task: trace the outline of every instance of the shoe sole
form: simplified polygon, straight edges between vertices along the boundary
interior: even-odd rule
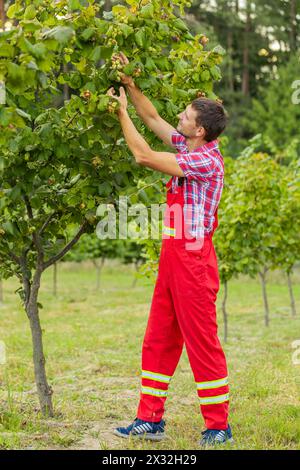
[[[127,435],[120,432],[116,430],[113,431],[113,432],[116,436],[127,439],[131,438],[136,439],[143,439],[153,441],[160,441],[166,438],[165,434],[153,434],[149,433],[137,434],[136,435],[131,433],[132,434]]]
[[[210,444],[200,444],[201,449],[202,448],[211,447],[221,446],[224,445],[228,443],[231,445],[233,445],[235,442],[233,438],[230,438],[225,441],[223,442],[217,442]]]

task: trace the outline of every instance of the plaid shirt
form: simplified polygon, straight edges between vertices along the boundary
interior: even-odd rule
[[[218,139],[208,143],[190,152],[187,146],[185,137],[175,130],[172,135],[172,144],[177,150],[176,159],[185,176],[183,189],[185,205],[184,208],[184,215],[188,230],[191,235],[198,239],[211,232],[213,227],[215,211],[219,204],[221,198],[224,182],[224,162],[218,146]],[[172,191],[176,192],[178,185],[178,177],[172,176]]]

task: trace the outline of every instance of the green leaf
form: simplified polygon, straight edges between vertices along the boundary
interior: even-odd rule
[[[173,22],[173,26],[178,29],[182,31],[188,31],[188,27],[187,26],[182,19],[178,18],[176,18]]]
[[[132,75],[132,74],[134,70],[137,65],[137,62],[135,61],[131,61],[133,62],[130,62],[126,65],[125,66],[123,69],[124,73],[128,75]]]
[[[164,36],[168,34],[169,34],[170,30],[167,24],[163,23],[159,23],[158,28],[159,33],[160,33]]]
[[[119,27],[121,31],[122,32],[124,37],[126,38],[131,34],[133,33],[134,29],[130,26],[126,24],[120,24]]]
[[[24,20],[20,22],[21,25],[25,32],[34,32],[41,29],[42,28],[42,24],[35,18],[32,20]]]
[[[24,15],[25,20],[31,20],[35,18],[36,16],[36,10],[34,6],[34,5],[30,4],[26,9]]]
[[[87,41],[87,40],[91,38],[95,32],[95,29],[91,27],[89,27],[85,29],[81,35],[82,38]]]
[[[110,100],[111,99],[107,96],[101,96],[99,100],[99,102],[97,108],[100,111],[106,111]]]
[[[21,109],[17,108],[16,110],[17,114],[21,115],[20,116],[30,120],[30,121],[32,120],[31,115],[27,113]]]
[[[18,81],[23,79],[24,75],[24,69],[20,66],[19,65],[14,63],[15,62],[10,62],[7,66],[9,79],[10,78],[13,81]]]
[[[107,59],[111,57],[113,50],[113,48],[112,47],[104,46],[96,46],[92,51],[89,56],[89,57],[92,61],[97,62],[101,59]]]
[[[145,28],[141,28],[138,32],[135,33],[135,40],[138,46],[142,48],[146,47],[145,46],[147,37],[146,36]]]
[[[112,11],[115,15],[119,14],[123,15],[123,16],[127,14],[128,10],[127,9],[124,5],[115,5],[112,7]]]
[[[226,52],[224,48],[222,46],[218,45],[219,46],[213,47],[215,48],[211,51],[217,53],[223,56],[224,54],[225,56]]]
[[[97,32],[100,34],[105,34],[109,27],[109,23],[106,21],[102,19],[96,17],[95,20],[95,24],[97,28]]]
[[[98,192],[100,196],[108,196],[111,192],[112,189],[110,183],[106,182],[104,182],[98,186]]]
[[[49,38],[53,38],[59,42],[59,43],[63,44],[67,43],[74,37],[75,33],[73,29],[69,27],[65,26],[58,26],[48,31],[43,34],[43,37],[47,39]]]
[[[221,71],[219,67],[215,65],[216,66],[213,66],[210,70],[211,75],[214,80],[220,80],[221,78]]]
[[[81,4],[79,0],[69,0],[68,5],[69,6],[69,10],[76,10],[81,9]]]
[[[209,81],[210,79],[210,72],[208,70],[204,70],[201,74],[201,80],[204,81]]]
[[[39,59],[45,58],[46,53],[47,51],[46,47],[43,43],[39,42],[41,43],[32,44],[28,39],[24,38],[24,43],[23,43],[26,48],[31,55],[36,58]]]
[[[3,57],[13,57],[14,55],[14,47],[12,45],[8,44],[1,44],[0,52],[0,56]]]
[[[149,4],[143,6],[140,11],[140,16],[144,18],[149,18],[149,19],[153,18],[154,12],[154,8],[152,4],[151,3],[147,3]]]
[[[175,61],[175,65],[174,67],[176,74],[180,77],[184,76],[186,71],[187,65],[187,64],[183,59]]]
[[[148,57],[147,57],[145,65],[145,68],[149,71],[157,70],[155,69],[157,68],[155,63],[152,58]]]
[[[138,197],[143,203],[147,204],[149,203],[149,199],[145,191],[144,190],[140,190],[138,193]]]
[[[8,8],[8,9],[6,14],[8,18],[14,18],[15,14],[19,11],[18,10],[19,5],[15,4],[14,4],[12,5]]]
[[[16,224],[11,222],[12,221],[7,221],[2,224],[2,226],[5,231],[6,232],[14,236],[18,234],[18,231],[16,227]]]

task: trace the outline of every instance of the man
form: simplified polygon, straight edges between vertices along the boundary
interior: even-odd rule
[[[133,437],[159,441],[165,437],[164,404],[167,397],[169,385],[185,345],[196,383],[201,410],[206,426],[200,442],[201,446],[213,445],[233,441],[230,427],[228,423],[229,393],[226,359],[217,335],[216,310],[216,300],[219,287],[219,279],[216,255],[211,237],[218,225],[217,210],[222,193],[224,177],[224,165],[217,139],[226,127],[227,115],[220,103],[203,98],[194,100],[180,115],[177,130],[161,118],[148,98],[144,96],[135,84],[132,78],[122,74],[120,79],[126,87],[137,113],[148,127],[166,144],[177,149],[177,154],[153,151],[136,129],[127,112],[127,98],[124,88],[120,86],[120,97],[116,96],[112,87],[107,94],[120,102],[118,114],[126,141],[137,163],[166,174],[172,177],[167,186],[167,210],[165,215],[163,237],[158,273],[142,350],[142,379],[140,400],[135,420],[127,427],[120,427],[114,430],[115,434],[123,438]],[[172,216],[172,206],[179,207],[180,218]],[[129,63],[124,54],[119,53],[123,64]]]

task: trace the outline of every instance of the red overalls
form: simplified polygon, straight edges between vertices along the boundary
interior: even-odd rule
[[[168,210],[174,203],[180,208],[183,221],[184,194],[182,186],[178,186],[176,194],[171,192],[171,179],[167,184],[167,208],[164,219],[165,231],[172,236],[163,235],[158,274],[152,300],[151,308],[142,349],[142,385],[137,417],[142,420],[154,422],[160,421],[164,413],[164,406],[168,393],[168,387],[180,358],[184,343],[195,379],[202,414],[208,429],[227,429],[228,423],[229,393],[226,360],[217,335],[216,310],[215,304],[219,287],[219,280],[217,260],[212,238],[213,233],[219,224],[216,210],[213,232],[205,236],[203,246],[195,250],[187,248],[194,239],[187,240],[184,233],[182,237],[177,237],[177,229],[180,225]]]

